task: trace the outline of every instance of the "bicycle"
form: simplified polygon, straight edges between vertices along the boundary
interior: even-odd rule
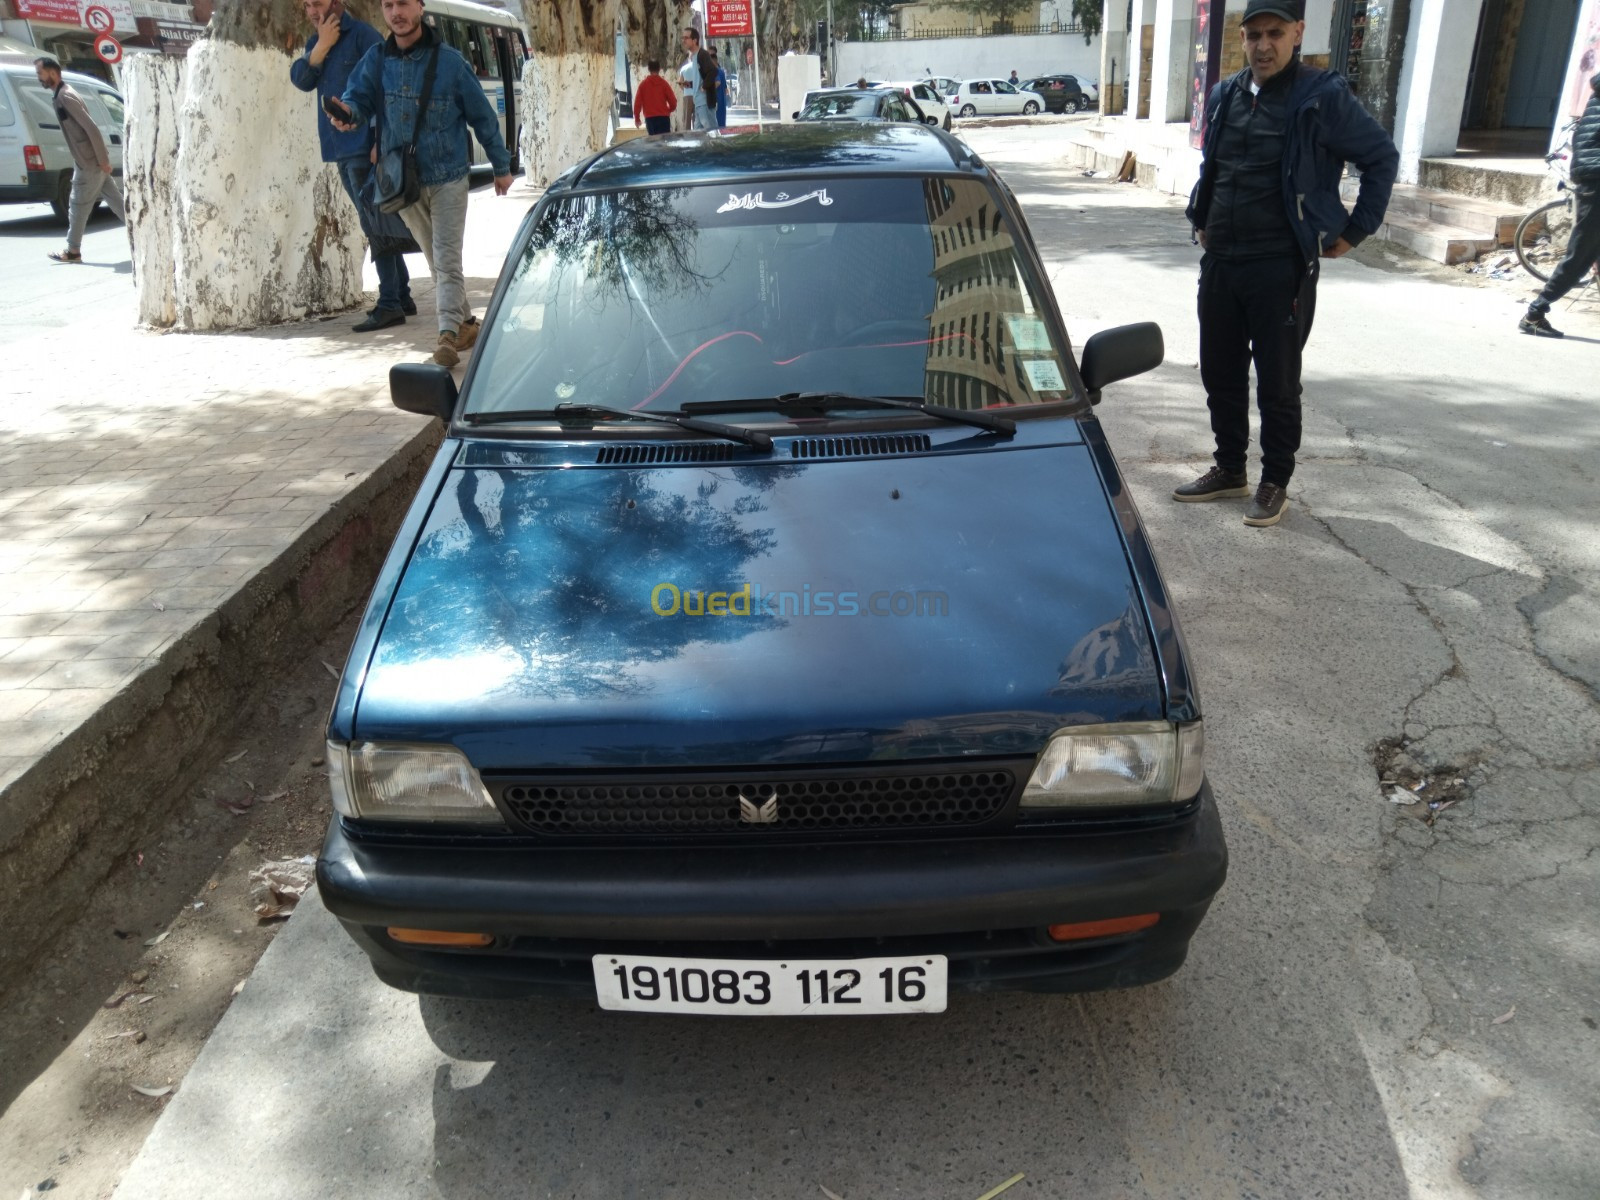
[[[1570,162],[1572,138],[1578,122],[1574,121],[1565,128],[1566,139],[1556,150],[1545,156],[1545,163],[1560,173],[1557,186],[1563,195],[1531,211],[1519,223],[1514,236],[1514,245],[1519,261],[1528,272],[1542,282],[1547,282],[1551,271],[1565,257],[1576,216],[1575,195],[1568,171]]]

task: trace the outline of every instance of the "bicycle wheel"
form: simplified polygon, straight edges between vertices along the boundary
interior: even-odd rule
[[[1519,259],[1526,270],[1541,281],[1547,281],[1555,266],[1565,257],[1575,218],[1573,199],[1570,195],[1547,203],[1529,213],[1518,225],[1514,239],[1514,245]]]

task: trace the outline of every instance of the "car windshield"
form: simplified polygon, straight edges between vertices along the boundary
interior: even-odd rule
[[[549,410],[562,403],[671,411],[691,402],[763,399],[809,392],[911,398],[967,409],[1070,401],[1063,353],[1021,260],[1015,234],[984,182],[972,179],[903,177],[834,179],[631,190],[560,197],[544,209],[484,337],[464,414]]]
[[[877,95],[869,93],[838,93],[816,97],[807,104],[800,114],[801,120],[845,116],[859,118],[876,116]]]

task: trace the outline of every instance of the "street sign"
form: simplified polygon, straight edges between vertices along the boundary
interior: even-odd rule
[[[94,52],[99,59],[109,65],[114,65],[121,61],[123,54],[123,47],[116,37],[108,33],[102,33],[97,36],[94,42]]]
[[[86,26],[97,33],[108,33],[115,27],[115,18],[109,9],[101,5],[89,5],[83,12],[83,21]]]
[[[706,0],[706,34],[708,38],[749,37],[754,35],[752,0]]]

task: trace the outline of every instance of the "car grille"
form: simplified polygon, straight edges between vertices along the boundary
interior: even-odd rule
[[[1014,763],[962,764],[885,770],[881,765],[828,770],[754,770],[678,775],[664,773],[584,778],[521,779],[498,786],[502,807],[524,829],[545,835],[608,838],[712,835],[835,834],[969,829],[1010,814],[1024,776]]]

